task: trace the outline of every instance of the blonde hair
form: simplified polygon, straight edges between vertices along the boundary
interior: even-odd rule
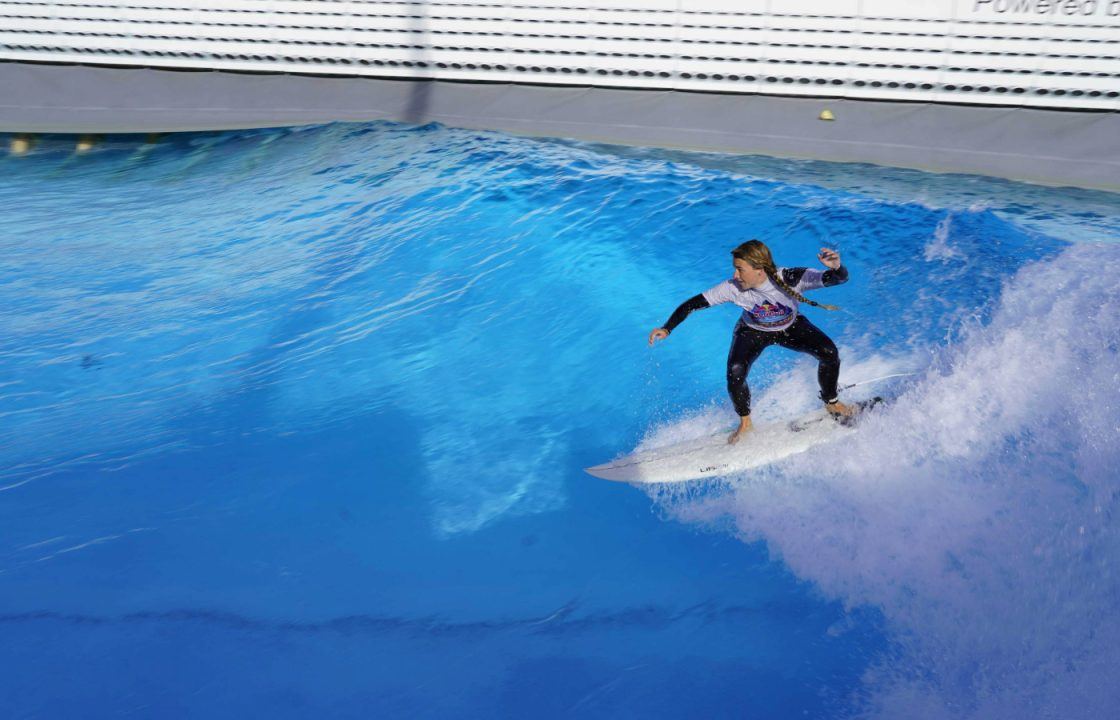
[[[798,301],[827,310],[839,310],[838,306],[820,303],[816,302],[805,297],[787,284],[778,273],[769,248],[763,242],[753,239],[743,243],[730,252],[734,258],[742,260],[756,268],[764,271],[769,279],[785,293]]]

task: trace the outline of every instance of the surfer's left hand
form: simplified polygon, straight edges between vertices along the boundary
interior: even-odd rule
[[[839,253],[833,250],[826,248],[821,248],[818,258],[825,266],[835,270],[841,266],[841,259]]]

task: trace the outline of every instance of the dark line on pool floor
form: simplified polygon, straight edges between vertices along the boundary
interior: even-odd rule
[[[413,618],[362,614],[348,615],[317,621],[268,620],[225,611],[183,609],[159,612],[143,611],[114,616],[40,611],[0,615],[0,625],[30,622],[59,622],[77,625],[102,626],[157,623],[198,623],[236,630],[293,633],[310,633],[372,634],[399,632],[437,636],[448,636],[521,630],[534,634],[556,634],[591,631],[605,627],[663,629],[679,622],[695,620],[707,625],[734,620],[772,620],[778,617],[803,618],[814,615],[814,608],[786,602],[754,606],[720,606],[710,600],[678,610],[653,606],[639,606],[616,611],[576,615],[578,603],[573,601],[546,615],[524,618],[450,622],[435,616]]]

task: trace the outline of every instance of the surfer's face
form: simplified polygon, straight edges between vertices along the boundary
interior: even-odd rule
[[[764,271],[755,267],[746,261],[741,259],[736,258],[733,262],[734,268],[734,279],[739,282],[742,286],[750,288],[757,287],[763,284],[766,280],[766,275]]]

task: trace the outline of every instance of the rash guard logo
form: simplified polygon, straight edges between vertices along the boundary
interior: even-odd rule
[[[767,326],[780,325],[786,323],[794,312],[791,308],[781,303],[775,303],[767,301],[760,304],[755,304],[753,308],[747,312],[755,324],[762,326]]]

